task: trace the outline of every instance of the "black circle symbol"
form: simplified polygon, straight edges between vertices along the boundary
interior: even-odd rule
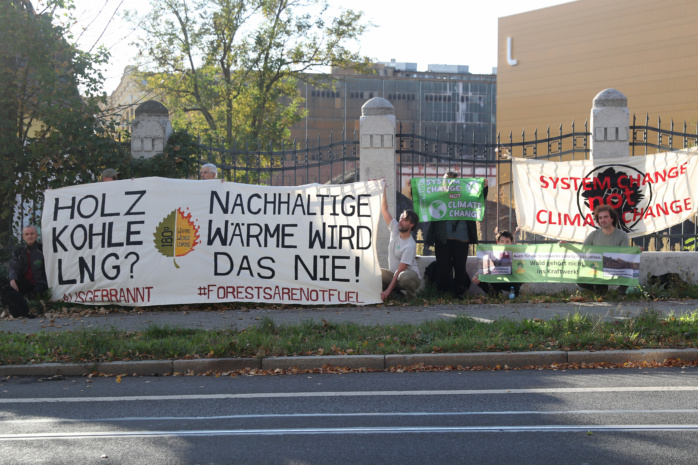
[[[585,211],[590,211],[594,199],[602,199],[602,203],[611,205],[618,212],[620,228],[626,232],[631,232],[642,219],[640,214],[635,221],[636,215],[632,215],[634,222],[627,224],[623,221],[624,214],[636,210],[644,211],[640,204],[650,205],[652,200],[652,183],[641,184],[645,174],[633,166],[613,164],[614,165],[603,165],[596,167],[585,175],[584,179],[594,179],[593,175],[596,173],[596,181],[592,181],[591,188],[585,188],[585,183],[581,182],[577,190],[577,207],[580,214],[585,218]],[[630,180],[639,177],[640,182],[635,182]]]

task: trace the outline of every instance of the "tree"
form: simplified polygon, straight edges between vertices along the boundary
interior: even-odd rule
[[[83,52],[69,42],[70,36],[67,27],[70,22],[69,12],[73,6],[71,0],[49,0],[44,10],[36,12],[29,0],[2,0],[0,4],[0,115],[0,169],[5,175],[0,180],[0,213],[6,215],[12,213],[17,193],[25,200],[43,201],[43,190],[91,180],[105,155],[120,152],[120,146],[113,138],[108,124],[100,119],[98,103],[105,97],[98,95],[103,76],[94,68],[107,59],[108,55],[102,48],[93,54]]]
[[[147,34],[138,45],[142,69],[150,91],[163,93],[174,116],[174,126],[188,126],[199,130],[206,129],[211,134],[224,137],[229,147],[236,138],[264,144],[277,143],[288,137],[289,127],[303,116],[302,101],[298,88],[298,80],[320,82],[308,72],[324,66],[364,69],[369,61],[347,47],[359,38],[368,25],[362,23],[362,13],[344,9],[336,16],[330,16],[327,0],[152,0],[153,9],[145,20],[129,14],[132,20],[140,23]]]

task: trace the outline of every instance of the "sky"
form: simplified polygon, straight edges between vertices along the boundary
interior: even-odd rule
[[[358,45],[359,52],[378,61],[391,61],[417,63],[420,71],[426,70],[429,64],[467,65],[472,74],[489,74],[497,64],[497,34],[498,18],[569,2],[568,0],[329,0],[329,4],[364,12],[366,19],[375,25],[363,37]],[[129,44],[138,37],[138,31],[121,17],[123,10],[133,10],[145,15],[150,9],[150,0],[75,0],[76,9],[74,13],[80,23],[74,30],[76,37],[85,29],[78,42],[81,49],[88,50],[95,44],[102,44],[111,50],[112,58],[108,66],[103,70],[106,80],[104,90],[109,94],[117,87],[124,68],[133,63],[137,48]]]

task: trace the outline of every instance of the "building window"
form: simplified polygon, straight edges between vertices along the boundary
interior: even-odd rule
[[[459,99],[461,103],[469,103],[473,102],[474,103],[476,102],[482,106],[484,105],[485,101],[485,96],[481,95],[476,95],[472,96],[468,95],[461,95]]]
[[[387,94],[388,96],[388,100],[395,101],[404,100],[408,101],[411,100],[415,100],[415,94],[413,93],[401,92],[392,92]]]
[[[451,102],[452,100],[452,95],[450,94],[444,94],[438,93],[440,94],[432,93],[428,93],[424,95],[424,97],[425,101],[434,102]]]
[[[321,89],[316,90],[314,89],[315,90],[311,90],[311,97],[328,98],[339,98],[340,96],[340,91]]]

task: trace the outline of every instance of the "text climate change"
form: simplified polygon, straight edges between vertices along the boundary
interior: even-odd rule
[[[666,229],[693,217],[698,211],[698,206],[695,200],[698,187],[698,155],[681,151],[625,158],[560,162],[513,159],[513,183],[517,220],[521,230],[553,238],[582,242],[597,226],[593,217],[594,208],[600,205],[610,205],[619,213],[619,227],[631,237],[637,237]]]

